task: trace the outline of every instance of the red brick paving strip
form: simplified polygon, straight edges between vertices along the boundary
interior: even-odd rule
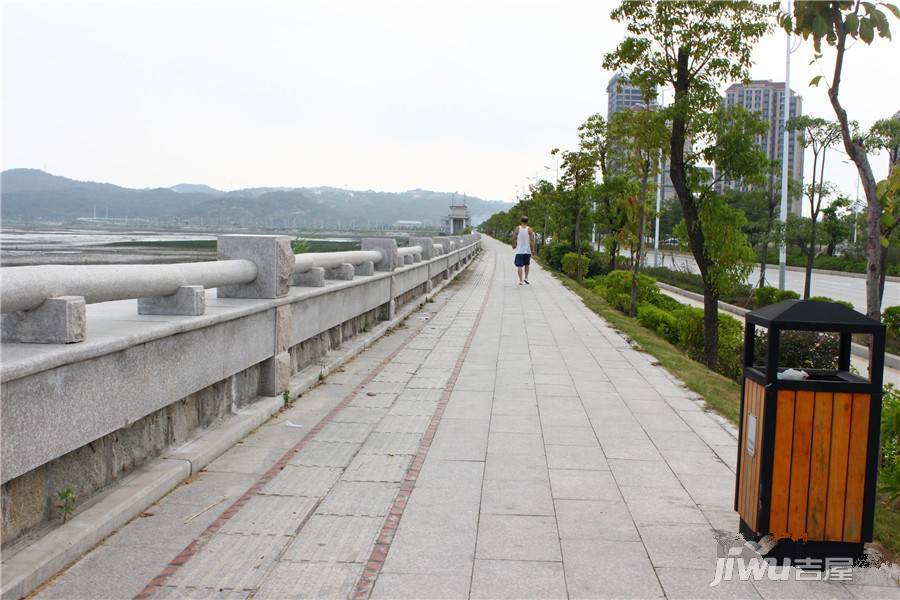
[[[434,437],[471,345],[485,309],[491,290],[492,274],[488,281],[488,288],[470,332],[458,357],[427,429],[381,530],[376,539],[375,545],[351,596],[352,600],[366,600],[370,595],[390,549],[393,539]],[[495,260],[493,270],[497,269]]]
[[[343,409],[393,360],[420,331],[413,331],[400,345],[384,359],[297,443],[291,448],[240,497],[230,506],[206,529],[186,547],[155,577],[150,581],[140,593],[135,596],[135,600],[145,600],[151,598],[181,566],[187,563],[209,540],[213,535],[286,466],[291,458],[299,451],[316,435]]]

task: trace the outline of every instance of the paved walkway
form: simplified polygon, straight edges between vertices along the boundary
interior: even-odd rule
[[[714,529],[736,531],[737,517],[732,508],[736,439],[669,374],[627,343],[553,278],[535,267],[530,286],[516,286],[510,249],[488,240],[486,253],[433,303],[337,373],[110,538],[37,593],[40,598],[468,598],[687,598],[708,597],[787,598],[822,597],[899,598],[900,593],[884,572],[854,571],[852,582],[795,581],[730,582],[711,589],[717,564]]]

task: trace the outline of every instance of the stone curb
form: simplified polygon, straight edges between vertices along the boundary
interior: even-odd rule
[[[3,561],[2,600],[17,600],[24,597],[81,557],[106,538],[267,421],[284,406],[283,396],[263,397],[225,421],[198,433],[195,438],[141,467],[132,475],[109,487],[87,508],[77,514],[70,520]],[[314,363],[292,376],[288,397],[294,398],[317,385],[323,378],[354,358],[420,308],[458,276],[464,269],[451,271],[450,277],[425,294],[403,307],[394,318],[347,342],[346,346],[324,357],[324,361]]]
[[[696,301],[704,301],[703,295],[661,282],[656,282],[656,285],[660,288]],[[719,308],[725,311],[741,317],[745,316],[750,310],[727,303],[719,301]],[[886,352],[884,362],[885,366],[896,370],[900,370],[900,356],[894,355]],[[868,359],[869,353],[866,347],[856,343],[852,343],[851,348],[853,354],[860,357]]]

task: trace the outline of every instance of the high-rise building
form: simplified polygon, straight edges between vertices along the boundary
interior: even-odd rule
[[[646,104],[642,90],[638,87],[631,84],[621,73],[616,73],[610,80],[607,87],[608,100],[607,121],[609,121],[614,113],[624,109]],[[656,106],[656,93],[649,103],[652,106]]]
[[[758,113],[770,124],[767,132],[757,137],[756,142],[764,151],[769,159],[781,161],[784,135],[784,83],[767,80],[755,80],[745,84],[734,84],[727,88],[723,104],[727,106],[737,105]],[[804,150],[800,142],[802,132],[790,132],[788,152],[788,177],[803,182],[803,166]],[[790,117],[794,117],[802,114],[802,98],[791,90],[790,95]],[[741,181],[722,181],[722,188],[746,191],[750,188]],[[800,215],[802,210],[802,197],[792,200],[788,208],[790,213]],[[777,172],[775,186],[780,190],[781,172]]]

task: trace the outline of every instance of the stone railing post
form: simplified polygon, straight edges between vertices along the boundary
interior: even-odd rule
[[[389,238],[363,238],[361,241],[361,248],[363,251],[370,250],[376,250],[380,252],[382,256],[381,260],[374,264],[374,270],[392,272],[398,266],[402,265],[403,261],[398,252],[398,247],[395,239]],[[396,303],[393,296],[393,275],[391,278],[390,297],[388,302],[381,306],[381,320],[390,320],[394,318],[396,307]]]
[[[290,238],[286,236],[224,235],[218,237],[218,256],[220,260],[237,259],[249,260],[257,266],[257,276],[254,281],[244,284],[222,286],[218,288],[218,298],[279,298],[287,295],[295,260],[292,250]]]
[[[409,241],[409,245],[416,245],[422,247],[421,259],[425,261],[429,261],[436,256],[433,239],[425,237],[411,237]],[[433,264],[428,264],[428,278],[426,282],[426,293],[430,293],[433,289],[432,274]]]
[[[177,292],[169,296],[141,298],[138,299],[138,314],[147,315],[168,315],[197,316],[205,314],[206,306],[206,300],[204,288],[200,285],[188,285],[179,287]]]
[[[289,236],[224,235],[218,238],[218,253],[220,259],[244,259],[253,262],[257,268],[256,280],[246,284],[224,286],[218,287],[218,296],[222,298],[264,298],[269,299],[287,296],[295,261]],[[273,356],[261,363],[260,380],[260,393],[265,396],[275,396],[287,390],[291,373],[291,358],[287,348],[287,341],[291,327],[291,311],[289,306],[281,306],[274,309],[274,341]]]
[[[351,280],[354,278],[355,270],[354,265],[347,263],[341,264],[341,265],[325,270],[325,278],[335,280]]]
[[[376,271],[392,271],[398,266],[402,265],[403,261],[399,257],[397,244],[395,239],[389,238],[363,238],[361,241],[361,248],[363,251],[370,250],[376,250],[380,252],[383,258],[374,265]]]
[[[53,298],[49,298],[37,307],[31,310],[3,314],[1,318],[2,340],[8,342],[63,344],[82,342],[86,335],[86,304],[83,296],[61,296]]]

